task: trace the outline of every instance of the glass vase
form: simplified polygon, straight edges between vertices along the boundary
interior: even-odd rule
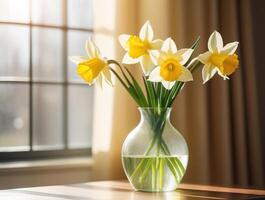
[[[169,191],[175,190],[185,174],[188,162],[188,148],[185,140],[181,134],[174,128],[170,122],[170,118],[171,108],[139,108],[141,116],[140,123],[129,134],[125,140],[122,147],[122,160],[123,168],[129,181],[135,190],[152,192]]]

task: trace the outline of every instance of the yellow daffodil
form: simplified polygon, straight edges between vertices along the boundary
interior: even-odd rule
[[[229,79],[228,76],[232,74],[238,67],[239,63],[238,57],[235,53],[239,43],[235,42],[229,43],[224,46],[223,45],[223,40],[219,32],[215,31],[214,31],[209,38],[208,43],[208,51],[200,55],[199,56],[198,58],[204,65],[202,72],[202,76],[203,80],[204,83],[208,81],[210,79],[217,73],[222,77],[225,79]]]
[[[101,56],[99,51],[97,47],[91,39],[90,37],[86,42],[85,49],[86,49],[87,57],[81,56],[74,56],[70,57],[70,60],[76,64],[77,64],[77,71],[78,75],[82,78],[90,85],[91,85],[95,82],[100,86],[102,86],[102,81],[105,80],[108,84],[112,85],[112,82],[111,75],[107,61],[102,57]]]
[[[139,36],[134,35],[130,35],[124,34],[119,36],[119,40],[121,45],[127,52],[124,56],[122,62],[125,64],[134,64],[140,62],[143,71],[145,75],[148,75],[154,67],[154,65],[150,57],[150,54],[152,50],[156,50],[160,49],[163,41],[159,39],[153,40],[154,35],[153,30],[149,21],[147,21],[142,27],[140,31]]]
[[[154,82],[161,82],[166,89],[171,89],[177,80],[178,81],[186,82],[188,81],[192,81],[193,79],[191,72],[183,65],[189,60],[193,51],[192,49],[183,49],[177,50],[177,48],[175,43],[171,38],[167,38],[164,42],[162,46],[161,51],[153,51],[152,54],[152,58],[153,62],[158,66],[151,72],[148,80]]]

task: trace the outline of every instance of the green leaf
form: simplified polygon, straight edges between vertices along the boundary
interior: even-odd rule
[[[168,157],[166,160],[167,166],[170,170],[174,176],[176,180],[177,184],[179,181],[178,174],[177,174],[173,165],[170,159]]]
[[[182,174],[182,176],[185,171],[185,169],[183,165],[179,159],[175,157],[174,160],[175,164],[176,163],[180,170]]]
[[[195,41],[191,47],[191,49],[195,49],[199,43],[200,39],[200,36],[199,36],[196,41]]]
[[[129,87],[122,79],[113,68],[110,68],[111,72],[115,75],[124,87],[126,90],[136,102],[141,108],[142,105],[142,103],[143,102],[139,101],[139,97],[136,95],[134,90],[132,86],[129,85]]]
[[[141,88],[138,83],[134,78],[130,72],[127,68],[119,64],[117,61],[113,60],[108,60],[108,64],[114,64],[118,66],[125,80],[125,81],[121,78],[117,72],[112,68],[110,68],[110,69],[122,84],[132,97],[140,107],[146,107],[148,104],[146,99],[143,93]],[[122,67],[124,67],[131,79],[131,82],[128,77],[125,73]]]
[[[143,104],[142,107],[147,107],[148,105],[146,98],[140,86],[129,70],[125,67],[124,67],[127,72],[132,80],[133,82],[133,84],[134,88]]]
[[[147,99],[149,107],[150,107],[151,103],[152,104],[151,100],[152,102],[150,95],[149,91],[148,93],[148,88],[145,77],[143,75],[142,79],[143,77],[143,80],[145,88]]]
[[[162,189],[163,185],[164,171],[164,162],[162,158],[160,158],[159,167],[159,188]]]
[[[143,77],[144,82],[146,90],[146,93],[148,97],[149,101],[149,107],[155,107],[157,106],[156,101],[157,101],[156,94],[153,83],[147,80],[146,77]]]

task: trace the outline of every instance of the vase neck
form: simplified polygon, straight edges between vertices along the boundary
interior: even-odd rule
[[[141,121],[145,121],[148,120],[149,122],[150,118],[163,118],[163,120],[169,120],[171,112],[172,109],[170,108],[159,108],[153,107],[155,108],[151,107],[146,108],[144,107],[139,107],[139,109],[141,116]]]

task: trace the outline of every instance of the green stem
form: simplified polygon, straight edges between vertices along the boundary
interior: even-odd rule
[[[168,100],[168,105],[166,106],[171,107],[176,97],[184,86],[186,84],[183,82],[179,82],[171,96],[172,97],[168,99],[169,101]],[[188,68],[192,73],[200,66],[203,64],[198,60],[195,60]]]
[[[156,187],[156,164],[154,161],[152,164],[152,188],[155,189]]]
[[[164,172],[164,162],[162,158],[160,158],[159,167],[159,189],[161,190],[163,188],[163,184]]]
[[[148,158],[147,164],[146,165],[140,177],[139,176],[139,181],[141,184],[147,174],[149,170],[150,166],[151,168],[152,158]]]
[[[146,107],[148,104],[144,95],[141,88],[138,83],[127,68],[118,62],[114,60],[108,60],[108,64],[114,64],[119,67],[120,70],[122,74],[125,79],[125,81],[124,81],[114,69],[110,67],[111,72],[115,75],[125,88],[128,92],[133,98],[140,107]],[[131,79],[131,82],[125,73],[123,69],[124,68],[129,75]],[[125,83],[126,80],[127,84]]]
[[[164,127],[166,119],[165,118],[165,113],[161,114],[163,115],[162,120],[158,117],[159,120],[157,121],[153,120],[157,118],[156,114],[152,112],[151,112],[148,117],[150,126],[152,126],[149,128],[153,129],[153,131],[155,134],[144,155],[145,156],[147,156],[153,148],[156,143],[159,148],[160,148],[160,141],[159,141],[163,132]],[[147,164],[145,164],[144,159],[140,161],[140,162],[135,169],[132,174],[131,177],[132,178],[137,174],[143,170]],[[156,155],[158,156],[160,151],[157,147],[156,151]],[[142,174],[141,177],[143,179],[144,174]],[[165,110],[164,112],[166,112]]]
[[[178,175],[178,179],[180,182],[181,177],[182,178],[185,171],[185,169],[183,165],[179,159],[175,157],[171,157],[173,158],[168,158],[170,161],[174,169],[174,173],[172,172],[174,174]],[[161,144],[163,150],[166,154],[171,155],[169,150],[165,142],[164,143],[164,139],[162,142],[162,146]]]
[[[152,82],[148,81],[144,75],[143,78],[143,79],[146,91],[147,97],[148,95],[149,105],[151,107],[157,107],[156,100],[157,100],[155,90]]]
[[[136,102],[140,107],[141,105],[141,103],[138,98],[129,88],[126,84],[118,74],[113,68],[110,68],[111,72],[115,75],[124,87],[126,90]]]
[[[137,173],[137,172],[142,170],[142,168],[145,164],[145,160],[144,159],[140,161],[140,162],[135,169],[132,174],[131,177],[132,179]],[[151,143],[149,145],[144,155],[145,156],[149,154],[153,147],[156,141],[157,137],[155,135],[154,138],[153,138]]]

